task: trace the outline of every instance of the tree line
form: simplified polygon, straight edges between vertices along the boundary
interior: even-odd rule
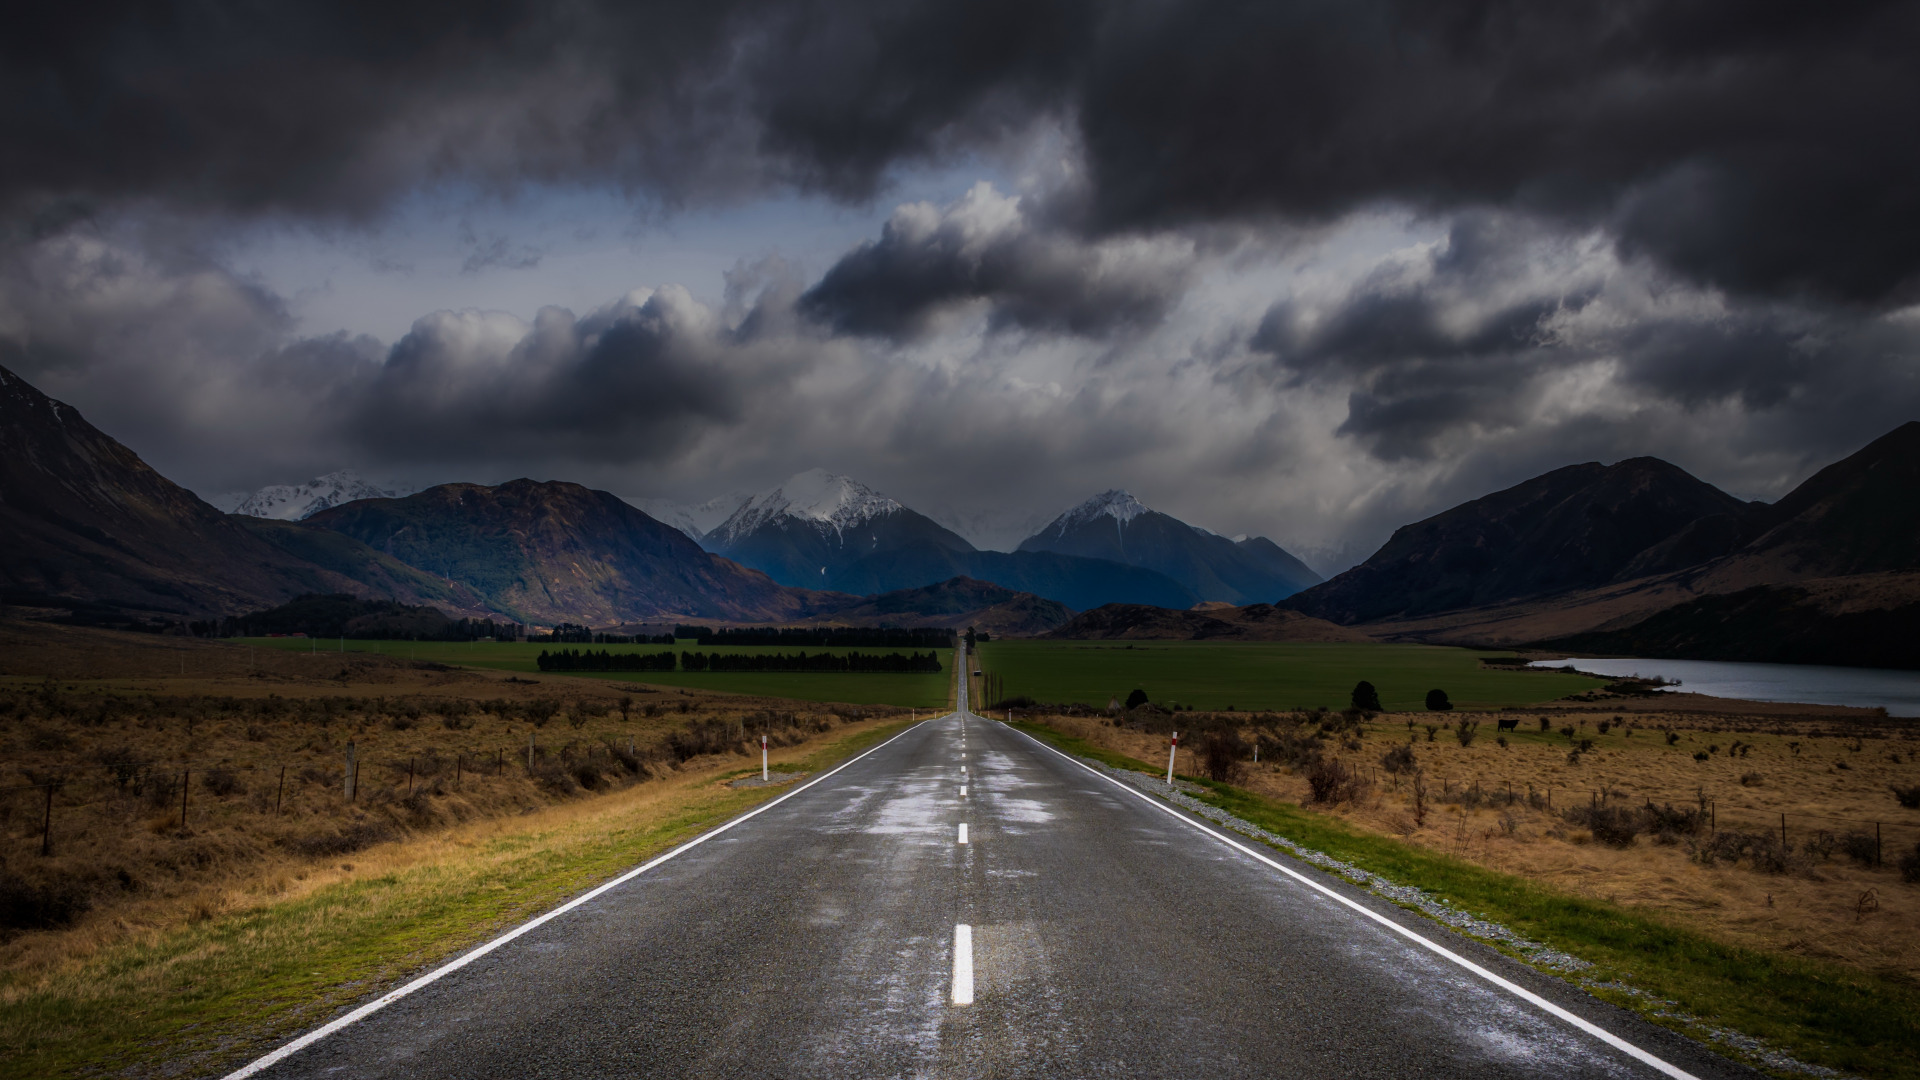
[[[653,671],[670,672],[675,669],[675,656],[671,650],[654,653],[611,653],[606,650],[599,651],[563,649],[554,652],[542,651],[536,661],[539,670],[560,672],[577,671]]]
[[[826,648],[850,648],[937,649],[954,647],[956,633],[950,628],[865,628],[858,627],[758,628],[723,629],[716,631],[709,627],[677,626],[674,634],[683,638],[693,638],[696,644],[707,646],[772,646]]]
[[[882,655],[853,652],[838,655],[830,653],[762,654],[693,653],[683,651],[680,658],[683,671],[748,672],[785,672],[936,673],[943,670],[936,653],[904,655],[898,652]]]

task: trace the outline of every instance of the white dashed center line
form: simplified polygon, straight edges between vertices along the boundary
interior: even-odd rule
[[[958,844],[964,845],[968,843],[968,827],[966,823],[960,823],[958,826]]]
[[[974,1000],[972,944],[971,926],[957,923],[955,930],[953,962],[952,1001],[954,1005],[970,1005]]]

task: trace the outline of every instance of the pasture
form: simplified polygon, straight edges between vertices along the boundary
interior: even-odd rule
[[[1139,688],[1156,704],[1207,710],[1265,710],[1348,706],[1352,690],[1361,679],[1374,683],[1387,711],[1424,710],[1427,691],[1441,688],[1458,708],[1494,708],[1550,701],[1604,685],[1602,680],[1559,672],[1494,670],[1480,665],[1481,655],[1504,655],[1450,647],[1401,644],[1214,642],[992,641],[979,645],[977,667],[999,677],[999,693],[1054,704],[1080,703],[1099,709]]]
[[[943,671],[923,674],[855,673],[629,672],[566,672],[563,677],[580,677],[715,692],[810,701],[939,709],[951,701],[952,650],[938,650]],[[513,642],[428,642],[287,638],[237,638],[234,643],[297,653],[355,652],[502,671],[539,678],[560,678],[563,673],[540,673],[536,662],[540,652],[567,649],[650,654],[669,649],[717,654],[794,653],[881,653],[914,651],[886,648],[836,649],[781,646],[697,646],[689,638],[674,645],[598,645]]]

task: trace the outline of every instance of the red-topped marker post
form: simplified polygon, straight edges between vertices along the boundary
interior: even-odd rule
[[[763,783],[767,782],[769,778],[768,773],[768,736],[763,734],[762,738],[763,764]]]
[[[1178,731],[1171,734],[1169,762],[1167,774],[1167,782],[1169,787],[1173,787],[1175,757],[1177,753],[1178,739]]]

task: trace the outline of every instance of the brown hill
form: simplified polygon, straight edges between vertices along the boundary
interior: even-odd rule
[[[1042,637],[1072,640],[1203,640],[1364,642],[1372,639],[1367,634],[1269,604],[1258,604],[1241,607],[1206,605],[1201,609],[1179,610],[1140,605],[1110,604],[1084,613]]]
[[[781,586],[767,576],[705,551],[680,531],[659,522],[611,494],[570,483],[518,480],[503,485],[445,484],[405,498],[359,500],[315,514],[305,524],[340,533],[414,567],[465,584],[496,610],[522,621],[541,624],[568,622],[607,626],[665,618],[749,622],[796,621],[849,606],[856,598]]]
[[[1559,469],[1397,530],[1380,550],[1359,566],[1284,601],[1289,608],[1346,625],[1409,618],[1557,595],[1681,569],[1732,550],[1750,532],[1758,511],[1662,460],[1642,457],[1605,466],[1593,462]]]
[[[225,515],[152,469],[132,451],[87,423],[75,409],[48,397],[6,369],[0,367],[0,550],[0,591],[9,604],[84,611],[100,621],[169,622],[258,609],[307,592],[378,592],[406,602],[464,610],[471,597],[361,546],[343,542],[328,544],[324,565],[275,540],[277,533]]]
[[[1023,637],[1043,634],[1074,617],[1074,612],[1058,602],[966,577],[959,577],[918,589],[900,590],[873,596],[823,618],[819,621],[841,625],[880,625],[906,627],[970,627],[999,636]]]

